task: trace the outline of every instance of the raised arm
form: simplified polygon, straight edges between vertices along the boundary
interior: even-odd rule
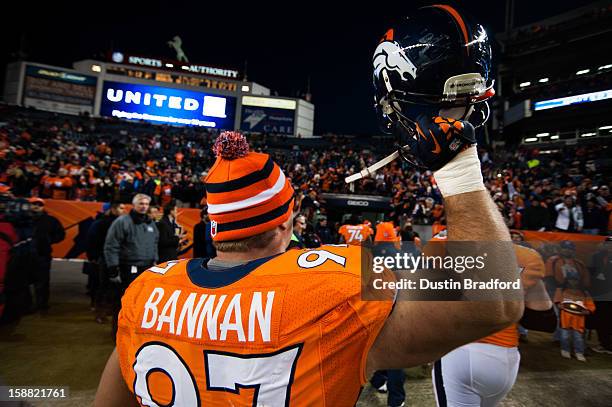
[[[398,301],[369,352],[367,366],[368,370],[408,367],[435,360],[454,348],[486,336],[503,328],[520,319],[523,307],[522,301],[504,301],[500,292],[489,292],[489,301]],[[504,281],[519,278],[517,263],[507,227],[483,183],[476,147],[472,146],[455,157],[434,174],[445,201],[448,229],[448,241],[486,242],[487,260],[487,278],[499,278]]]

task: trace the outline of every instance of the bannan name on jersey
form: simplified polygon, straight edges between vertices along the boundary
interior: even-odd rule
[[[169,290],[159,287],[154,287],[143,307],[140,326],[142,330],[174,335],[202,341],[262,342],[270,342],[274,301],[276,291],[262,291],[226,293],[189,293],[179,289]]]

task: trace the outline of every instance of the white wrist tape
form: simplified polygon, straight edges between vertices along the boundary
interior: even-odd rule
[[[460,153],[443,167],[434,173],[434,177],[443,197],[446,197],[469,192],[485,190],[480,163],[477,152],[476,146],[473,146]]]

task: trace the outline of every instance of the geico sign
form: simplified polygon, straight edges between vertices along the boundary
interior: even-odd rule
[[[369,202],[367,201],[362,201],[348,200],[347,203],[350,206],[361,206],[365,207],[369,206]]]

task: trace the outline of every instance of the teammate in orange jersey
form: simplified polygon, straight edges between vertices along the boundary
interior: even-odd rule
[[[386,222],[382,222],[376,225],[376,232],[374,240],[376,242],[398,242],[399,238],[397,230],[392,221],[388,221]]]
[[[341,238],[340,243],[346,243],[355,245],[359,245],[365,242],[371,242],[374,232],[371,227],[364,223],[359,224],[349,224],[341,226],[338,233],[340,234]]]
[[[250,152],[245,138],[236,132],[224,132],[217,140],[213,148],[218,157],[207,177],[208,210],[211,221],[211,231],[218,254],[216,258],[173,261],[153,267],[137,278],[126,291],[122,303],[116,349],[107,362],[96,397],[95,406],[166,405],[195,406],[199,405],[284,406],[326,405],[335,407],[354,406],[367,377],[375,370],[414,366],[434,360],[454,348],[499,330],[518,320],[522,310],[521,302],[488,301],[484,302],[427,303],[411,301],[394,301],[395,292],[381,290],[376,293],[380,301],[362,301],[361,248],[356,246],[326,246],[313,250],[285,250],[292,235],[294,191],[280,168],[267,154]],[[484,187],[476,159],[476,188],[472,179],[467,180],[469,188],[459,195],[446,194],[450,240],[480,240],[511,241],[506,227]],[[512,255],[501,249],[492,254],[492,278],[518,274]],[[453,181],[460,185],[467,181],[463,176]],[[364,284],[366,296],[373,285]],[[394,277],[384,273],[387,280]]]
[[[437,405],[494,406],[504,399],[515,383],[519,367],[520,355],[518,351],[519,337],[518,323],[516,323],[500,331],[474,342],[460,347],[450,352],[435,363],[432,372],[432,378]],[[539,253],[526,245],[522,234],[517,231],[511,231],[512,238],[515,243],[514,247],[521,276],[521,280],[525,293],[526,316],[535,317],[550,332],[554,331],[556,324],[556,316],[542,280],[545,275],[544,261]],[[445,241],[443,237],[434,240]]]

